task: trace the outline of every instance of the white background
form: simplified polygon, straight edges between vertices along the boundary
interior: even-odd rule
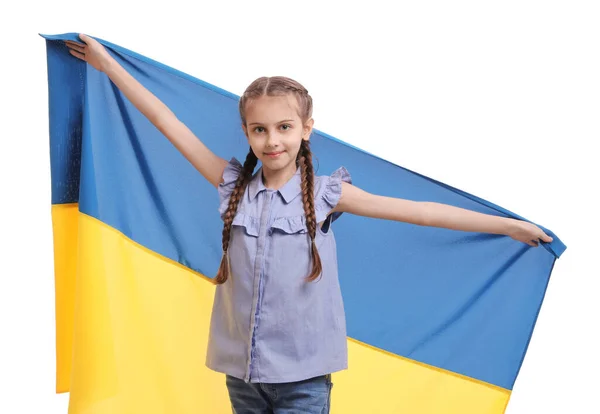
[[[598,152],[600,96],[600,14],[593,1],[448,1],[390,2],[370,1],[357,4],[325,2],[191,2],[189,6],[175,0],[160,3],[116,1],[94,2],[70,1],[16,2],[0,7],[2,134],[0,140],[0,327],[0,413],[67,413],[68,394],[55,395],[53,250],[51,229],[47,91],[45,42],[37,33],[85,32],[135,51],[239,95],[252,80],[261,75],[289,75],[304,84],[314,98],[316,128],[398,164],[474,194],[552,229],[569,247],[556,264],[534,334],[508,408],[508,414],[555,413],[600,413],[599,305],[598,232]]]

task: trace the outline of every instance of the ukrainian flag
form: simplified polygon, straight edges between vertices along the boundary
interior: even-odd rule
[[[70,392],[70,414],[231,413],[223,375],[206,369],[204,363],[214,287],[210,279],[215,275],[221,255],[221,228],[216,191],[103,74],[71,56],[61,40],[79,40],[72,34],[45,37],[47,44],[56,301],[57,392]],[[341,286],[347,314],[349,370],[334,375],[332,413],[503,413],[527,348],[555,261],[566,248],[555,234],[544,228],[555,240],[535,249],[508,237],[425,227],[348,215],[336,223]],[[247,147],[237,112],[237,96],[116,45],[101,41],[124,67],[171,108],[215,153],[225,158],[244,158]],[[328,174],[342,164],[352,172],[355,184],[371,192],[389,196],[440,202],[505,217],[523,218],[487,201],[381,159],[316,130],[311,138],[321,174]]]

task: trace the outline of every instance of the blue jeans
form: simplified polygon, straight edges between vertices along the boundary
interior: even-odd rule
[[[247,383],[242,380],[226,375],[226,383],[234,414],[329,414],[332,383],[330,374],[321,376],[297,382],[281,383]]]

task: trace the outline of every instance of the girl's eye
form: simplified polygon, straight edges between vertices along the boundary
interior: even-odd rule
[[[260,133],[264,131],[264,128],[262,127],[256,127],[254,131],[258,133]]]
[[[285,124],[281,125],[281,128],[285,129],[283,130],[288,130],[291,126],[288,124]]]

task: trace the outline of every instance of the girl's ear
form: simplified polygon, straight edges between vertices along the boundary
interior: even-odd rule
[[[243,122],[242,124],[242,128],[245,135],[247,139],[249,139],[246,125]]]
[[[311,118],[304,124],[303,129],[303,140],[308,141],[312,132],[313,127],[314,123],[314,119],[312,118]]]

